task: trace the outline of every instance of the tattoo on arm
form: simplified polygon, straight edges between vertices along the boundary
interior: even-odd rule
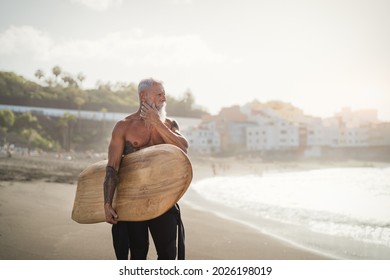
[[[117,183],[118,183],[119,179],[117,171],[111,166],[107,166],[106,169],[106,174],[104,182],[104,203],[107,203],[112,204],[112,202],[114,195]]]

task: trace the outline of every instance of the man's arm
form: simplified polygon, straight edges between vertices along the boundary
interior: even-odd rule
[[[106,222],[113,224],[117,223],[116,219],[119,217],[112,207],[112,203],[116,187],[119,180],[118,173],[119,169],[124,146],[124,137],[122,125],[121,123],[117,123],[113,130],[111,139],[108,150],[108,162],[106,168],[106,174],[104,182],[104,207],[106,219]]]
[[[170,144],[172,144],[182,149],[186,154],[188,150],[188,143],[185,137],[179,132],[178,128],[173,127],[172,129],[168,128],[164,123],[160,121],[155,126],[156,130],[158,131],[160,135],[163,139],[165,143]]]
[[[161,120],[158,114],[158,110],[154,107],[149,106],[147,103],[143,103],[144,110],[145,111],[141,113],[141,117],[151,123],[163,139],[165,143],[174,145],[178,147],[187,153],[188,147],[188,142],[184,136],[179,133],[178,127],[174,127],[171,129],[166,126]]]

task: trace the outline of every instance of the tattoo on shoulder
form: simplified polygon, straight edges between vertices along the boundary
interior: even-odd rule
[[[177,120],[171,120],[171,124],[172,128],[176,128],[174,129],[179,130],[179,126],[177,122],[175,121]]]

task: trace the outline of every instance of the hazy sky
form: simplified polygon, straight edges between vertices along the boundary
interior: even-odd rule
[[[354,110],[369,108],[378,109],[380,120],[390,120],[390,1],[386,0],[284,0],[153,0],[0,0],[0,71],[13,71],[35,81],[34,73],[39,68],[50,74],[53,66],[58,65],[65,71],[75,75],[81,72],[87,76],[84,87],[94,87],[98,79],[107,82],[136,82],[145,77],[154,77],[164,81],[167,93],[178,97],[188,89],[192,90],[198,104],[206,108],[212,113],[217,113],[221,107],[236,104],[241,105],[254,99],[264,102],[270,100],[283,100],[299,107],[307,114],[323,117],[331,116],[345,106],[350,106]]]

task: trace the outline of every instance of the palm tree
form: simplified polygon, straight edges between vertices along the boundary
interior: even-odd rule
[[[80,84],[80,86],[85,79],[86,77],[84,74],[80,72],[77,76],[78,81],[79,80]]]
[[[73,115],[68,113],[64,113],[64,114],[59,120],[59,125],[62,131],[63,141],[63,147],[66,151],[70,151],[72,147],[73,130],[74,124],[76,120],[76,116]]]
[[[56,77],[56,81],[58,81],[58,76],[60,76],[62,72],[62,69],[58,66],[54,66],[52,70],[52,72],[55,76]]]
[[[86,103],[86,100],[84,98],[80,97],[75,97],[74,102],[77,105],[78,111],[77,126],[77,130],[79,133],[80,129],[80,121],[81,117],[80,119],[81,113],[80,115],[81,106]]]
[[[53,73],[56,77],[57,79],[58,77],[62,72],[62,69],[58,66],[54,66],[52,70]]]
[[[82,105],[85,104],[86,100],[84,98],[77,96],[79,97],[75,97],[74,102],[77,105],[79,113],[79,118],[80,116],[80,110]]]
[[[68,87],[72,86],[77,85],[76,81],[75,80],[71,75],[72,74],[64,73],[62,77],[62,81],[63,80],[65,84],[67,84]]]
[[[40,69],[38,69],[37,71],[36,69],[35,76],[40,80],[43,76],[44,78],[44,71]]]

